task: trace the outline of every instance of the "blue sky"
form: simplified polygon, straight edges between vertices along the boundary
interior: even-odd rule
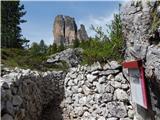
[[[95,2],[87,1],[89,2],[83,1],[23,1],[20,3],[24,4],[25,9],[28,13],[22,18],[28,21],[25,23],[21,24],[23,36],[30,40],[30,43],[34,42],[38,42],[42,39],[44,40],[47,45],[52,44],[54,39],[52,31],[53,31],[53,24],[55,16],[59,15],[60,14],[67,15],[75,18],[75,19],[79,29],[79,24],[84,24],[86,28],[87,32],[89,36],[94,36],[94,31],[90,30],[91,23],[95,26],[103,26],[111,21],[114,13],[118,12],[118,5],[121,1],[100,1],[102,2],[94,1]]]

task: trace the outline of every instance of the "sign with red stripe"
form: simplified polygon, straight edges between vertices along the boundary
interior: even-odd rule
[[[122,63],[123,67],[124,68],[128,68],[129,77],[130,81],[131,89],[131,93],[132,101],[138,104],[147,109],[148,107],[147,95],[146,90],[147,92],[146,87],[146,83],[144,75],[144,69],[142,65],[142,61],[140,60],[136,60],[134,61],[130,61]]]

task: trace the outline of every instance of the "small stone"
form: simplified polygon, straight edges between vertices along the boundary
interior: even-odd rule
[[[131,120],[133,119],[127,118],[120,118],[120,120]]]
[[[115,81],[122,82],[120,83],[125,83],[126,81],[126,79],[124,78],[122,73],[119,73],[119,74],[115,76]]]
[[[9,86],[7,82],[5,82],[2,84],[2,88],[7,89],[9,89]]]
[[[90,90],[85,84],[84,86],[83,84],[82,89],[85,95],[89,95],[90,94]]]
[[[79,81],[84,79],[84,74],[79,74],[77,78],[78,80]]]
[[[84,85],[84,79],[83,81],[79,81],[78,86],[78,87],[82,87],[80,86]]]
[[[102,101],[106,103],[107,102],[111,101],[113,96],[111,93],[106,93],[102,94]]]
[[[87,117],[91,114],[89,112],[85,111],[83,115],[85,117]]]
[[[99,62],[97,62],[93,64],[90,66],[90,71],[93,72],[91,71],[101,70],[102,68]]]
[[[105,89],[106,87],[106,85],[104,84],[97,84],[96,87],[99,93],[102,94],[107,91]]]
[[[111,118],[107,118],[107,120],[118,120],[118,118],[112,117]]]
[[[111,81],[111,85],[115,88],[121,88],[121,83],[116,81]]]
[[[98,119],[99,120],[105,120],[105,117],[100,116]]]
[[[72,86],[72,89],[73,93],[77,93],[78,91],[78,86]]]
[[[95,75],[97,75],[101,72],[99,71],[94,71],[90,74]]]
[[[119,100],[122,101],[127,101],[128,99],[128,95],[124,90],[120,89],[116,89],[114,93],[114,97]]]
[[[95,94],[94,97],[94,99],[97,103],[102,100],[102,95],[100,94]]]
[[[7,101],[6,104],[6,109],[8,113],[13,115],[14,113],[13,106],[11,102],[9,101]]]
[[[104,70],[113,69],[113,70],[118,68],[121,67],[120,63],[119,65],[117,61],[112,61],[109,63],[105,64],[103,68]]]
[[[120,71],[118,70],[105,70],[107,71],[102,71],[98,74],[101,76],[107,76],[111,74],[116,74]]]
[[[121,101],[127,101],[128,99],[128,94],[123,90],[118,88],[118,89],[115,90],[114,94],[114,98],[115,98]]]
[[[12,100],[13,105],[18,106],[16,105],[20,106],[21,105],[23,101],[21,97],[17,95],[13,96],[13,102]]]
[[[6,89],[4,95],[5,93],[5,96],[7,100],[11,100],[12,98],[12,94],[10,89]]]
[[[126,90],[130,87],[129,86],[128,84],[122,84],[122,89]]]
[[[25,76],[30,75],[28,74],[32,71],[30,69],[26,69],[26,70],[23,69],[22,71],[23,75],[27,75]]]
[[[79,80],[79,79],[76,78],[72,81],[74,81],[75,85],[77,85]]]
[[[78,93],[81,93],[82,92],[82,88],[78,88]]]
[[[133,118],[135,113],[134,110],[129,109],[128,112],[128,116],[129,118]]]
[[[74,85],[73,80],[69,80],[68,83],[69,86],[73,86]]]
[[[82,107],[75,107],[74,111],[76,115],[77,114],[78,116],[82,116],[84,112]]]
[[[65,92],[65,96],[67,97],[71,97],[73,95],[73,91],[66,89]]]
[[[107,106],[109,113],[112,115],[110,116],[114,116],[118,118],[125,118],[123,117],[127,116],[127,111],[125,106],[123,102],[110,102],[106,104],[108,105]]]
[[[98,81],[100,84],[105,82],[106,80],[106,76],[103,76],[99,78]]]
[[[87,76],[87,80],[90,82],[92,82],[98,77],[91,74],[89,74]]]
[[[109,75],[108,75],[107,79],[110,80],[114,78],[115,77],[111,74]]]
[[[109,84],[107,84],[106,87],[105,91],[109,93],[113,93],[114,91],[114,87]]]
[[[85,105],[87,103],[87,99],[84,95],[84,97],[81,97],[79,100],[79,104],[81,105]]]
[[[72,102],[72,101],[71,97],[67,97],[65,101],[67,102],[65,103],[71,104]]]
[[[73,74],[72,74],[69,76],[73,79],[77,78],[77,74],[75,73]]]

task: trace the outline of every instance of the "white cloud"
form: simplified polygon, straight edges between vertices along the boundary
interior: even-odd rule
[[[119,11],[115,11],[113,12],[109,15],[99,16],[95,16],[91,15],[86,18],[82,20],[79,20],[78,23],[78,27],[80,24],[84,24],[86,28],[86,30],[89,36],[94,36],[95,34],[95,32],[94,31],[90,29],[91,25],[96,26],[94,27],[101,26],[102,26],[104,32],[106,32],[106,24],[110,24],[113,19],[114,13],[117,13]]]

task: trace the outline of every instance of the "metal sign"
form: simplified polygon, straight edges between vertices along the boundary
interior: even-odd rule
[[[124,62],[123,65],[124,68],[128,68],[129,76],[130,83],[131,87],[131,95],[132,101],[142,106],[147,109],[148,108],[147,99],[146,89],[146,85],[144,77],[144,68],[142,66],[141,61],[131,61],[127,62]]]

